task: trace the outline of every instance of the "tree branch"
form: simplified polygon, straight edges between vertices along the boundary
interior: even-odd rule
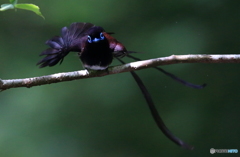
[[[163,65],[175,64],[180,63],[240,63],[240,55],[236,54],[227,54],[225,55],[172,55],[168,57],[164,57],[134,62],[122,65],[109,67],[107,71],[103,71],[81,70],[72,72],[60,73],[49,75],[37,77],[28,78],[20,79],[15,79],[1,80],[0,78],[0,90],[2,91],[7,89],[21,87],[25,87],[29,88],[33,86],[37,86],[42,85],[54,83],[73,80],[80,79],[95,77],[99,77],[107,75],[133,71]]]

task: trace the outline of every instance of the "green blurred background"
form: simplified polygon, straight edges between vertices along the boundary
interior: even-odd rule
[[[209,155],[210,148],[223,149],[228,149],[232,148],[240,150],[240,122],[240,111],[239,64],[176,64],[162,67],[166,70],[190,82],[199,84],[208,83],[207,87],[201,90],[192,89],[179,84],[162,74],[152,69],[148,69],[137,71],[147,87],[165,123],[174,134],[186,142],[195,146],[193,151],[185,150],[177,146],[163,135],[156,125],[150,114],[148,107],[138,87],[129,73],[125,73],[103,77],[66,82],[35,87],[10,89],[0,93],[0,157],[124,157],[148,157],[171,156],[200,157]],[[130,50],[146,53],[134,54],[138,58],[147,59],[174,55],[191,54],[238,54],[240,50],[239,46],[240,38],[240,1],[214,0],[181,0],[142,1],[136,0],[91,0],[65,1],[53,0],[49,1],[31,0],[20,0],[19,3],[29,2],[38,5],[46,19],[45,20],[31,12],[21,10],[0,12],[0,79],[12,79],[39,76],[62,72],[67,72],[83,69],[76,53],[70,53],[66,58],[61,66],[39,69],[35,64],[40,60],[39,53],[48,47],[44,44],[46,40],[60,33],[60,29],[64,26],[68,26],[73,22],[90,22],[102,27],[107,31],[117,33],[113,35]],[[1,4],[9,2],[6,0],[0,0]],[[114,60],[113,65],[121,64]],[[126,63],[133,60],[125,59]]]

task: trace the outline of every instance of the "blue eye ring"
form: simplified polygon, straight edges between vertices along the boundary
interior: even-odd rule
[[[88,36],[88,42],[91,43],[92,43],[92,40],[90,36]]]
[[[103,34],[104,33],[100,33],[100,37],[102,41],[104,38],[105,38]]]

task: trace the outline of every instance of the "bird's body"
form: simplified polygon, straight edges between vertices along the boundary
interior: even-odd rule
[[[42,52],[40,55],[48,55],[37,63],[41,67],[50,66],[54,66],[59,62],[61,63],[66,55],[71,51],[78,52],[79,57],[83,64],[84,68],[88,69],[97,70],[103,70],[107,69],[110,64],[111,64],[114,57],[122,57],[126,55],[127,51],[125,47],[108,33],[106,33],[102,27],[96,26],[90,23],[72,23],[69,28],[63,27],[61,32],[62,36],[56,36],[46,42],[51,48],[48,49]]]
[[[113,54],[111,49],[109,49],[109,44],[107,40],[103,40],[96,43],[86,43],[86,45],[82,52],[79,52],[79,55],[84,67],[88,69],[99,70],[103,70],[107,68],[111,63],[113,59]],[[91,44],[93,46],[87,46]]]

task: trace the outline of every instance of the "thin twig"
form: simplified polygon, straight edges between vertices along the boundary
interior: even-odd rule
[[[236,54],[227,54],[225,55],[172,55],[168,57],[164,57],[134,62],[118,66],[115,66],[109,67],[108,71],[90,71],[84,70],[71,72],[61,73],[37,77],[28,78],[20,79],[15,79],[1,80],[0,78],[0,90],[2,91],[7,89],[21,87],[25,87],[30,88],[30,87],[42,85],[54,83],[73,80],[80,79],[95,77],[99,77],[107,75],[133,71],[142,69],[164,65],[174,64],[181,63],[240,63],[240,55]]]

